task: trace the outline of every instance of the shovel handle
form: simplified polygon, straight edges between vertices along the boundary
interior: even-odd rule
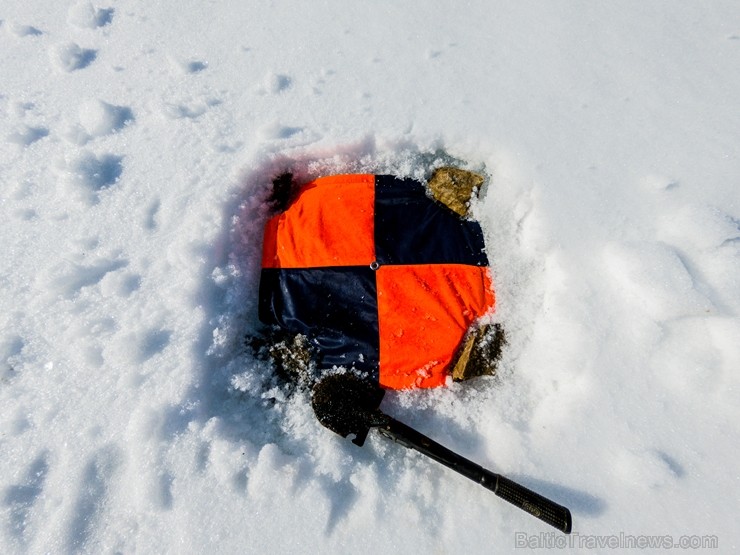
[[[409,448],[414,449],[491,490],[498,496],[566,534],[570,534],[572,527],[572,519],[569,509],[550,500],[501,475],[492,472],[448,449],[412,428],[388,416],[387,421],[377,428],[381,434]]]

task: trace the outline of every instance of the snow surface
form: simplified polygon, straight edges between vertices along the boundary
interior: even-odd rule
[[[576,553],[592,550],[583,540],[620,535],[714,535],[723,554],[739,550],[740,430],[740,7],[736,1],[472,0],[464,3],[321,0],[314,2],[111,1],[100,5],[60,0],[3,0],[0,14],[0,553],[513,553],[517,532],[542,543],[551,529],[457,474],[372,434],[362,449],[317,424],[304,393],[289,397],[273,384],[267,367],[244,352],[243,335],[254,329],[265,193],[270,177],[289,168],[302,178],[346,171],[375,171],[422,177],[448,153],[491,176],[476,213],[484,225],[498,293],[497,317],[509,333],[500,376],[442,390],[388,393],[383,409],[473,460],[572,508]]]

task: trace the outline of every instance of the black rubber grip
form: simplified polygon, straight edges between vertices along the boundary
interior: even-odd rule
[[[572,521],[570,510],[500,475],[489,473],[482,485],[493,491],[496,495],[567,534],[571,533]],[[494,481],[491,485],[487,483],[490,477]]]
[[[455,453],[406,425],[386,415],[386,421],[377,428],[380,433],[411,449],[418,451],[423,454],[493,491],[496,495],[554,527],[567,534],[571,533],[572,523],[570,511],[566,508],[500,475],[492,472]]]

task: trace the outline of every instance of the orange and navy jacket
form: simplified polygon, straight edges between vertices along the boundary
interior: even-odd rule
[[[259,299],[259,317],[264,323],[308,336],[316,348],[319,368],[346,367],[365,371],[384,388],[436,387],[445,384],[458,349],[470,325],[493,308],[494,296],[481,229],[477,222],[463,219],[445,206],[429,198],[422,182],[392,176],[364,174],[323,177],[306,184],[285,211],[269,219],[265,229]]]

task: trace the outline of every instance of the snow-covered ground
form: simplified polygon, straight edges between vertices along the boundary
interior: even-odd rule
[[[740,465],[740,7],[736,0],[693,1],[473,0],[464,3],[337,0],[248,2],[119,0],[95,5],[65,0],[4,0],[0,6],[0,553],[510,553],[523,543],[562,551],[558,533],[457,474],[373,434],[361,449],[318,425],[304,394],[288,397],[270,383],[269,369],[244,352],[242,337],[256,326],[256,296],[266,187],[274,174],[290,168],[303,178],[349,170],[421,175],[447,153],[487,172],[490,182],[475,209],[486,234],[498,295],[498,313],[510,337],[499,377],[440,390],[389,393],[382,408],[447,446],[571,508],[575,524],[569,551],[589,552],[601,542],[649,536],[712,536],[723,554],[739,550]]]

